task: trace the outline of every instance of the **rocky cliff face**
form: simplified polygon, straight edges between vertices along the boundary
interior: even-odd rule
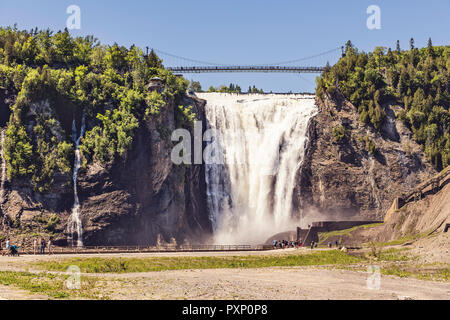
[[[97,243],[108,245],[125,244],[155,244],[159,238],[167,243],[174,237],[177,242],[190,241],[198,241],[212,233],[206,207],[206,185],[203,165],[174,165],[171,158],[172,143],[169,136],[177,127],[175,122],[174,107],[163,109],[158,118],[151,118],[140,126],[134,140],[133,148],[124,162],[118,163],[108,170],[96,164],[90,165],[85,172],[80,175],[79,182],[82,218],[84,231],[84,241],[86,245]],[[198,120],[203,120],[204,116],[203,107],[205,102],[192,98],[186,98],[183,104],[193,106]]]
[[[384,105],[387,115],[387,120],[380,134],[373,129],[360,123],[355,107],[349,102],[341,97],[334,98],[326,97],[323,102],[316,98],[319,112],[311,121],[309,127],[309,141],[304,162],[298,174],[298,185],[294,194],[294,205],[303,210],[304,221],[308,223],[313,220],[364,219],[382,220],[396,195],[411,190],[420,182],[434,174],[434,169],[425,161],[425,157],[420,148],[412,139],[412,133],[399,121],[395,121],[396,106]]]
[[[134,137],[132,148],[125,157],[106,167],[91,163],[81,169],[78,178],[78,188],[85,245],[155,244],[159,241],[198,242],[208,238],[212,232],[207,209],[204,165],[175,165],[170,158],[173,143],[169,140],[172,132],[177,126],[175,105],[167,105],[158,115],[141,122]],[[294,210],[302,213],[304,223],[320,220],[381,220],[396,196],[411,189],[435,173],[434,169],[426,162],[419,146],[413,142],[410,131],[399,121],[395,121],[396,106],[385,105],[387,120],[381,133],[361,124],[355,107],[343,98],[316,100],[320,111],[309,123],[309,140],[305,158],[297,175],[297,186],[294,191]],[[3,234],[19,238],[30,239],[36,232],[52,234],[58,244],[66,244],[67,228],[73,202],[73,182],[70,174],[58,174],[51,190],[44,194],[35,192],[28,182],[19,180],[5,182],[5,199],[1,205],[0,221],[3,227]],[[182,105],[193,105],[197,119],[205,123],[204,101],[186,95]],[[10,115],[6,109],[12,102],[11,94],[0,92],[0,116],[5,119]],[[63,127],[70,127],[71,119],[60,123],[68,123]]]
[[[107,167],[92,163],[79,171],[78,182],[78,190],[81,207],[81,217],[83,228],[84,245],[115,245],[128,244],[145,245],[154,244],[158,241],[196,242],[211,234],[211,228],[206,207],[206,187],[204,167],[200,165],[174,165],[170,157],[172,146],[170,136],[173,130],[177,128],[174,105],[169,105],[162,109],[159,115],[142,122],[136,132],[131,149],[124,158]],[[29,184],[18,180],[6,183],[5,201],[2,205],[3,231],[10,236],[20,234],[19,238],[27,239],[35,232],[54,234],[56,244],[65,244],[67,237],[67,224],[70,218],[73,201],[73,183],[70,175],[65,175],[57,178],[51,191],[45,194],[36,193]],[[198,120],[204,121],[204,102],[195,98],[185,96],[182,105],[192,105]]]

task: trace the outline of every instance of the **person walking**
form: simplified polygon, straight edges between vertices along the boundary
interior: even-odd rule
[[[35,256],[37,252],[37,240],[36,237],[33,241],[33,252]]]

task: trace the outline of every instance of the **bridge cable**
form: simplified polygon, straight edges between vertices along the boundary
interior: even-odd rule
[[[264,64],[267,65],[275,65],[288,64],[301,61],[307,60],[321,56],[331,53],[336,51],[341,50],[341,47],[339,47],[326,51],[325,52],[310,56],[298,59],[285,61],[280,62],[271,64]]]
[[[240,65],[232,64],[222,64],[210,62],[199,60],[192,59],[180,56],[179,56],[169,53],[163,51],[155,48],[152,48],[155,52],[168,56],[178,59],[196,63],[209,65],[216,66],[238,66]],[[301,61],[307,60],[328,54],[334,52],[338,50],[341,50],[341,47],[337,47],[327,51],[314,55],[302,58],[291,60],[274,63],[270,63],[254,65],[245,65],[248,66],[264,66],[275,65],[288,64]]]

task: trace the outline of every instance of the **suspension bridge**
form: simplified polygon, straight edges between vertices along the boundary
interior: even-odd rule
[[[196,60],[183,57],[168,53],[154,48],[152,49],[155,53],[164,58],[164,63],[167,69],[175,73],[181,74],[190,73],[208,73],[231,72],[253,72],[272,73],[276,72],[281,73],[322,73],[326,68],[323,64],[318,66],[291,65],[301,62],[328,55],[342,50],[342,55],[344,55],[343,47],[338,47],[321,53],[310,56],[292,60],[279,62],[256,65],[245,65],[225,64]],[[166,62],[166,58],[168,58],[169,63]],[[149,49],[147,46],[147,54]]]
[[[291,67],[285,66],[215,66],[207,67],[195,66],[193,67],[167,67],[168,70],[178,73],[200,73],[223,72],[278,72],[301,73],[320,73],[324,71],[325,67],[309,67],[295,66]]]

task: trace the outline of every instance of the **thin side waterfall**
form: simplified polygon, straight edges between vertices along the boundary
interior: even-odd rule
[[[206,163],[207,200],[216,243],[244,244],[242,243],[256,244],[261,243],[274,234],[294,229],[299,223],[298,212],[292,212],[293,193],[296,183],[296,176],[304,157],[307,138],[307,126],[310,119],[317,111],[313,95],[287,94],[248,94],[198,93],[199,97],[206,100],[206,115],[208,129],[212,129],[219,134],[216,142],[219,146],[216,151],[223,155],[223,164]]]
[[[1,174],[0,193],[0,205],[3,212],[3,207],[5,191],[4,187],[6,179],[6,163],[4,155],[4,148],[5,130],[3,129],[0,134],[1,154]]]
[[[73,175],[73,185],[74,203],[72,208],[71,219],[69,223],[69,237],[68,242],[74,245],[74,241],[76,238],[76,245],[79,247],[83,246],[82,235],[83,231],[82,226],[82,222],[80,216],[80,205],[77,190],[77,180],[78,172],[81,166],[81,158],[79,149],[79,145],[82,137],[85,131],[85,115],[82,116],[82,121],[79,135],[77,135],[77,131],[76,124],[74,118],[72,125],[72,139],[75,144],[75,155]]]

